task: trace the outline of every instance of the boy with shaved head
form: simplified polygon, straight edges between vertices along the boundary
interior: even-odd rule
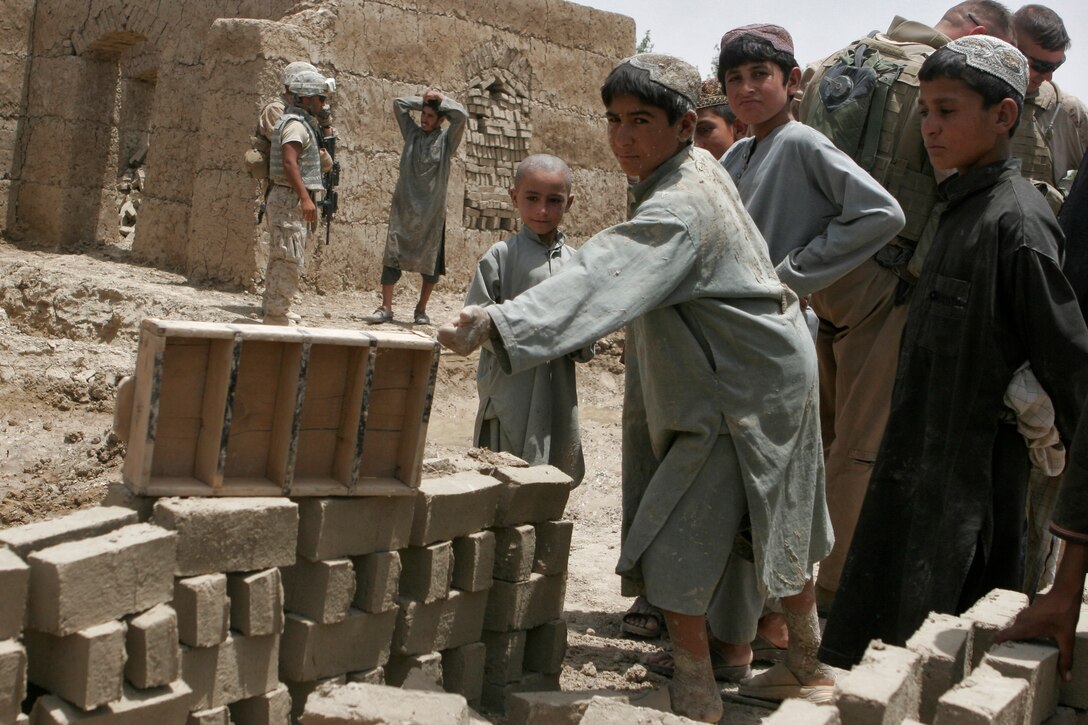
[[[532,465],[552,464],[572,477],[576,486],[584,477],[584,464],[579,431],[577,393],[574,362],[587,362],[593,355],[593,343],[583,349],[513,375],[504,372],[489,344],[481,350],[477,378],[479,406],[474,433],[474,445],[514,454]],[[481,257],[464,304],[485,307],[509,301],[557,272],[574,253],[558,227],[573,202],[571,170],[559,157],[538,153],[523,160],[518,166],[509,193],[522,221],[519,233],[510,239],[496,243]]]

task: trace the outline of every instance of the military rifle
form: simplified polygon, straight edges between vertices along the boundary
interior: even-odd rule
[[[336,189],[340,182],[340,163],[336,158],[336,136],[323,136],[321,145],[329,155],[333,162],[330,170],[322,174],[322,178],[324,190],[324,197],[321,203],[321,214],[326,224],[326,245],[330,244],[331,225],[333,217],[338,209],[338,193]]]

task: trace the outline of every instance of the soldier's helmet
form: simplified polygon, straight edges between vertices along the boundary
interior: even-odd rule
[[[297,74],[306,71],[318,73],[318,69],[310,63],[305,61],[296,61],[287,65],[282,72],[282,84],[287,87]]]
[[[303,71],[298,73],[286,84],[289,91],[296,96],[301,97],[328,95],[335,86],[333,79],[326,77],[315,71]]]

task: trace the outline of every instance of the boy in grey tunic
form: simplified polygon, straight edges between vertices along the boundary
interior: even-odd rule
[[[470,306],[439,330],[439,341],[464,355],[489,339],[504,370],[519,371],[571,352],[626,325],[626,373],[623,421],[623,526],[618,570],[630,595],[643,591],[651,604],[662,608],[674,646],[673,709],[702,722],[718,722],[723,709],[714,679],[705,630],[706,613],[727,564],[739,520],[747,510],[752,518],[757,578],[767,593],[783,597],[800,592],[809,580],[812,565],[830,550],[831,534],[824,499],[818,416],[815,353],[795,295],[778,280],[759,232],[746,213],[726,172],[710,155],[691,147],[700,79],[694,67],[669,56],[642,53],[615,67],[602,88],[611,148],[625,174],[638,180],[631,188],[629,220],[605,230],[586,242],[559,273],[508,302],[485,309]],[[819,637],[813,608],[809,635],[795,638],[811,647]]]
[[[579,430],[575,362],[586,362],[594,355],[592,342],[588,347],[513,375],[503,371],[489,344],[481,349],[477,380],[479,404],[474,433],[474,445],[512,453],[532,465],[552,464],[572,477],[575,487],[583,480],[585,469]],[[571,171],[563,161],[554,156],[539,154],[525,158],[518,166],[510,193],[523,227],[515,237],[494,244],[480,260],[464,304],[484,307],[510,300],[557,272],[574,253],[558,227],[573,201]]]

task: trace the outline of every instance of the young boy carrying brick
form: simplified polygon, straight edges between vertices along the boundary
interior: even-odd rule
[[[629,219],[599,233],[583,245],[560,272],[512,300],[485,308],[470,306],[438,331],[441,343],[465,355],[489,339],[502,369],[517,372],[569,353],[626,325],[626,375],[623,423],[623,521],[618,571],[628,594],[644,593],[649,603],[662,609],[673,644],[675,665],[670,691],[675,712],[703,722],[718,722],[723,711],[707,644],[706,616],[730,555],[729,546],[745,511],[752,517],[757,577],[771,596],[790,596],[804,589],[813,565],[831,549],[830,525],[825,507],[818,419],[815,354],[795,295],[778,280],[761,237],[720,163],[691,146],[700,81],[696,68],[671,56],[641,53],[618,64],[602,86],[610,146],[622,170],[631,178]],[[817,622],[814,610],[793,642],[816,667]]]
[[[1002,399],[1013,372],[1027,361],[1055,404],[1057,428],[1068,442],[1088,394],[1088,330],[1058,260],[1062,234],[1042,195],[1019,174],[1019,161],[1010,158],[1010,139],[1018,122],[1028,78],[1026,58],[1011,45],[990,36],[970,35],[953,41],[930,56],[921,69],[920,107],[924,142],[933,167],[957,172],[940,185],[934,239],[909,305],[888,424],[821,648],[821,659],[833,665],[852,666],[875,637],[901,646],[930,611],[960,613],[993,588],[1020,588],[1028,452]]]
[[[902,229],[905,218],[896,200],[876,181],[818,131],[791,120],[789,108],[801,78],[790,34],[779,25],[759,24],[737,28],[722,35],[717,75],[739,120],[746,124],[751,135],[734,143],[721,162],[735,182],[742,201],[764,237],[779,278],[803,299],[810,299],[816,314],[836,321],[843,315],[863,315],[857,291],[849,276],[856,267],[876,264],[871,257]],[[757,620],[763,600],[749,569],[747,578],[738,575],[725,595],[728,600],[708,619],[715,647],[725,663],[736,667],[753,660],[751,643],[757,632]],[[776,699],[797,695],[816,700],[830,700],[831,680],[811,672],[794,672],[789,657],[766,673],[742,685],[741,694]],[[805,611],[813,594],[810,582],[803,597],[783,602],[788,619],[790,608]],[[834,345],[817,346],[818,356],[835,354]],[[747,562],[737,556],[730,566],[748,570]],[[761,629],[769,629],[767,620],[779,618],[768,614]]]
[[[504,373],[489,344],[482,348],[477,376],[479,403],[474,432],[474,445],[512,453],[532,465],[552,464],[572,477],[576,486],[584,476],[584,461],[579,433],[577,393],[574,362],[587,362],[593,355],[592,345],[517,374]],[[510,300],[557,272],[574,253],[558,227],[573,202],[571,170],[562,160],[554,156],[539,154],[527,157],[518,166],[509,193],[523,225],[516,236],[493,245],[479,261],[464,304],[485,307]]]

